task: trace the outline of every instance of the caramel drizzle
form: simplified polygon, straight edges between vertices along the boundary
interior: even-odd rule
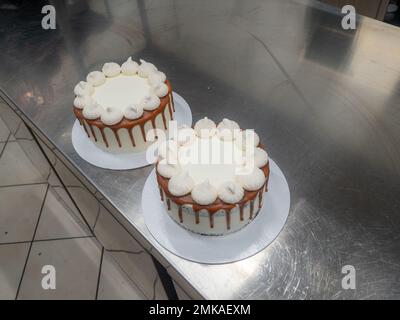
[[[83,123],[84,120],[89,127],[95,141],[98,141],[95,133],[93,127],[97,127],[100,131],[104,142],[107,148],[109,146],[108,142],[103,130],[107,127],[113,130],[115,136],[118,143],[119,147],[123,147],[122,146],[118,132],[121,129],[127,129],[130,138],[133,146],[135,147],[136,145],[132,132],[133,128],[139,124],[144,142],[147,142],[145,130],[145,124],[149,121],[151,121],[153,128],[156,129],[155,120],[157,115],[161,113],[163,120],[164,128],[167,129],[167,123],[165,115],[167,107],[168,106],[169,111],[171,120],[173,120],[173,115],[171,109],[171,102],[174,110],[175,111],[172,98],[172,88],[168,80],[164,83],[166,83],[169,89],[169,94],[162,98],[161,99],[160,106],[156,109],[152,111],[145,111],[142,117],[138,119],[132,120],[127,119],[123,118],[120,123],[112,126],[108,126],[103,123],[100,118],[92,120],[86,119],[83,115],[83,110],[73,107],[75,115],[79,122],[84,128],[84,129],[89,138],[90,137],[89,133],[86,127]]]
[[[170,96],[170,100],[172,103],[172,107],[174,112],[175,112],[174,101],[172,92],[171,90]]]
[[[240,221],[243,221],[244,219],[244,204],[240,204],[239,206],[240,214]]]
[[[171,210],[171,206],[170,199],[167,199],[167,206],[168,210]]]
[[[200,216],[199,211],[195,211],[195,223],[198,224],[200,223]]]
[[[252,219],[253,218],[254,206],[254,200],[251,200],[250,203],[250,215],[249,219]]]
[[[164,201],[164,198],[162,188],[161,187],[159,188],[161,201]]]
[[[261,208],[262,204],[263,192],[264,188],[263,187],[261,191],[260,189],[259,196],[259,210]]]
[[[210,227],[210,228],[214,228],[214,213],[213,215],[210,211],[209,213]]]
[[[231,220],[231,210],[227,210],[226,213],[226,218],[227,230],[230,230]]]

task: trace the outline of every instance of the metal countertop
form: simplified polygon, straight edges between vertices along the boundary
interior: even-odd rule
[[[0,86],[3,93],[56,147],[133,226],[193,288],[206,298],[241,299],[310,298],[331,299],[354,298],[400,298],[400,29],[371,19],[359,17],[356,30],[343,31],[339,12],[312,1],[300,0],[241,1],[237,0],[209,1],[182,0],[152,1],[84,1],[65,7],[61,1],[54,1],[57,9],[57,30],[41,29],[41,4],[27,4],[22,12],[1,12]],[[291,209],[287,223],[277,239],[262,252],[244,261],[223,265],[203,265],[181,259],[163,250],[150,235],[141,216],[141,190],[151,167],[123,172],[99,169],[83,161],[75,152],[71,143],[71,129],[75,119],[71,109],[74,85],[90,71],[99,69],[105,61],[123,62],[131,54],[134,58],[145,57],[167,74],[175,90],[187,100],[192,109],[194,121],[206,115],[218,121],[224,117],[236,120],[244,127],[254,128],[258,132],[270,155],[285,173],[291,192]],[[345,290],[341,288],[342,268],[352,264],[356,270],[356,290]]]

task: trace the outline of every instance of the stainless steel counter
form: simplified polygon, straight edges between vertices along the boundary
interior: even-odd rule
[[[56,147],[99,192],[103,194],[153,249],[159,252],[178,274],[205,298],[241,299],[312,298],[332,299],[353,298],[400,298],[400,29],[377,21],[359,17],[356,31],[342,31],[340,14],[315,2],[299,0],[241,1],[237,0],[209,1],[92,1],[66,6],[57,1],[57,30],[41,30],[41,6],[28,4],[23,12],[1,12],[0,86],[3,93]],[[75,118],[71,110],[74,85],[90,71],[110,60],[121,62],[129,55],[148,58],[167,74],[175,90],[187,100],[192,109],[194,120],[206,115],[216,120],[226,117],[237,120],[245,127],[255,128],[267,146],[270,155],[285,173],[291,190],[291,208],[288,221],[278,238],[262,252],[244,261],[223,265],[204,265],[183,260],[163,250],[150,235],[143,222],[140,199],[142,187],[151,167],[121,172],[99,169],[85,162],[76,154],[71,144],[71,129]],[[356,290],[342,290],[342,268],[352,264],[356,270]]]

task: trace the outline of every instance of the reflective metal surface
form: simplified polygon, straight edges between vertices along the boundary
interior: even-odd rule
[[[341,15],[315,2],[298,0],[241,1],[237,0],[211,1],[139,1],[122,1],[54,2],[57,8],[57,30],[41,30],[41,6],[27,3],[23,11],[1,12],[0,86],[3,92],[59,150],[118,210],[133,226],[148,244],[166,258],[174,275],[179,275],[205,298],[269,298],[331,299],[354,298],[400,298],[400,52],[400,29],[365,18],[359,18],[356,31],[345,31],[340,28]],[[175,90],[187,100],[192,109],[194,120],[206,115],[216,120],[226,117],[239,121],[242,126],[255,128],[268,148],[269,153],[285,173],[291,190],[291,210],[287,224],[276,240],[262,252],[244,261],[225,265],[202,265],[183,260],[160,248],[145,227],[141,213],[140,195],[145,180],[151,168],[119,172],[96,168],[80,159],[73,149],[70,136],[74,118],[71,108],[74,85],[90,71],[110,60],[121,62],[129,56],[146,58],[167,73]],[[353,265],[356,270],[356,290],[344,290],[341,285],[344,265]]]

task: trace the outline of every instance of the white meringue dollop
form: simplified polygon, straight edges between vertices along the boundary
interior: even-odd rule
[[[255,191],[261,188],[264,184],[266,179],[264,173],[260,168],[254,167],[251,173],[238,175],[237,174],[236,179],[242,187],[246,190],[251,191]]]
[[[123,118],[123,113],[117,108],[112,107],[109,107],[105,108],[101,115],[101,120],[104,124],[109,125],[114,125],[120,122]]]
[[[84,107],[83,112],[83,116],[87,119],[91,120],[98,119],[101,115],[103,112],[103,107],[96,103],[93,103]]]
[[[122,74],[127,75],[133,75],[137,74],[139,68],[139,64],[137,62],[133,61],[131,57],[129,57],[126,62],[123,63],[121,67],[121,70]]]
[[[93,94],[94,90],[94,87],[89,83],[84,81],[80,81],[74,88],[74,91],[75,95],[80,96],[89,95]]]
[[[133,120],[140,118],[142,116],[144,111],[142,106],[139,104],[131,104],[125,109],[124,113],[124,117],[128,119]]]
[[[212,203],[217,199],[218,195],[217,191],[214,186],[210,184],[209,180],[205,180],[205,181],[201,183],[194,186],[192,190],[191,195],[194,201],[199,204],[202,205],[207,205]]]
[[[162,142],[161,142],[158,147],[158,154],[159,158],[164,159],[166,159],[168,163],[173,163],[178,157],[178,144],[173,140],[166,140]]]
[[[158,96],[154,94],[150,93],[150,94],[144,97],[140,104],[142,105],[144,110],[152,111],[153,110],[157,109],[160,105],[161,102]]]
[[[105,63],[103,66],[102,71],[106,77],[114,77],[120,74],[121,70],[121,69],[120,65],[114,62],[108,62],[110,63]]]
[[[197,136],[203,138],[209,138],[215,135],[217,131],[216,128],[216,124],[211,120],[206,117],[205,118],[198,120],[195,125],[194,128],[195,131]]]
[[[74,99],[74,103],[73,103],[75,107],[79,109],[83,109],[87,106],[91,105],[93,102],[93,100],[91,96],[87,95],[82,95],[84,96],[78,96]]]
[[[156,72],[152,72],[148,77],[148,81],[151,86],[155,86],[160,83],[164,83],[166,80],[166,76],[163,72],[159,71],[154,71]]]
[[[218,191],[218,196],[223,202],[231,204],[236,203],[237,203],[243,198],[244,194],[244,190],[240,184],[234,181],[224,182],[219,188]]]
[[[234,139],[235,131],[239,132],[240,128],[238,124],[234,121],[225,118],[218,124],[217,128],[218,130],[218,134],[221,139],[226,141],[230,141]]]
[[[88,83],[89,83],[93,86],[99,86],[105,83],[106,79],[106,78],[103,72],[97,71],[93,71],[88,74],[86,79]]]
[[[157,69],[154,64],[144,61],[146,60],[140,59],[141,64],[140,64],[138,68],[138,73],[140,77],[146,78],[152,73],[156,71],[157,71]]]
[[[239,148],[242,148],[242,150],[246,150],[249,147],[254,148],[252,147],[256,147],[259,145],[260,139],[258,135],[255,131],[250,129],[247,129],[242,131],[237,135],[235,137],[235,142]]]
[[[183,171],[171,177],[168,183],[168,188],[170,193],[175,196],[183,196],[189,194],[192,190],[194,186],[194,182],[187,171]]]
[[[157,168],[157,172],[163,177],[168,179],[176,175],[180,172],[180,168],[179,164],[175,164],[165,163],[162,161],[158,163]]]
[[[269,159],[267,152],[263,149],[258,147],[256,147],[254,151],[254,160],[255,166],[257,166],[259,168],[263,167],[268,163]]]
[[[168,94],[169,90],[168,86],[163,82],[160,82],[153,86],[153,89],[156,95],[161,98],[162,97],[166,96]]]

